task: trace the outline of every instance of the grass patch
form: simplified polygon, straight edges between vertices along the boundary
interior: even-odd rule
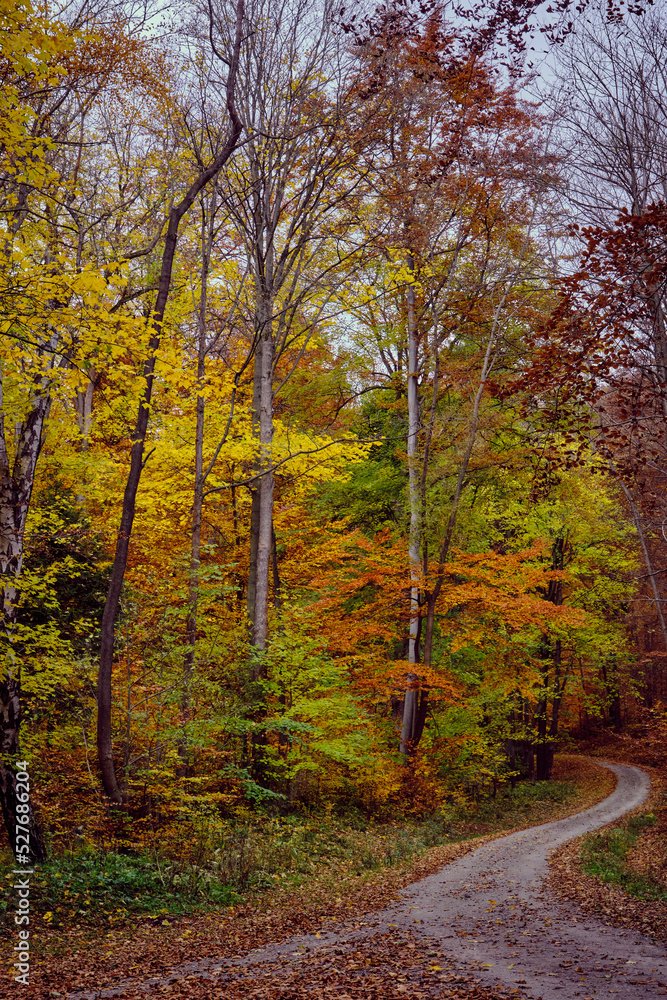
[[[629,818],[624,825],[599,834],[592,834],[586,837],[582,846],[582,864],[585,872],[605,882],[614,884],[633,896],[654,901],[667,902],[667,893],[663,887],[648,876],[640,875],[628,866],[628,854],[636,844],[643,830],[653,826],[656,820],[652,813]]]
[[[39,866],[30,881],[31,897],[31,914],[39,914],[49,926],[113,923],[133,917],[161,917],[182,915],[200,910],[209,910],[232,904],[239,899],[233,889],[193,866],[172,864],[144,854],[126,855],[86,850],[52,859]],[[9,887],[14,876],[7,872],[5,882]],[[13,894],[10,888],[6,896],[11,899]]]

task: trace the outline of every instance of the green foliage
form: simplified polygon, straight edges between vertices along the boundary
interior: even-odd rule
[[[113,923],[134,916],[177,914],[228,905],[237,899],[233,890],[194,865],[179,864],[148,855],[124,855],[86,850],[78,853],[66,854],[41,866],[31,880],[31,906],[49,925]],[[5,882],[9,882],[13,876],[5,875]]]
[[[368,717],[347,688],[344,667],[326,652],[324,640],[312,636],[307,620],[294,610],[289,618],[284,621],[282,632],[275,636],[267,661],[268,677],[267,692],[272,696],[274,727],[282,731],[282,739],[269,750],[272,772],[280,782],[298,781],[301,773],[301,787],[312,787],[313,781],[332,792],[354,783],[360,773],[373,767],[375,744]]]
[[[14,646],[22,661],[22,687],[26,716],[35,720],[47,714],[51,725],[67,726],[74,706],[89,693],[87,662],[95,650],[106,593],[108,573],[99,539],[82,504],[56,475],[36,492],[27,527],[24,560]]]
[[[581,854],[584,871],[605,882],[619,886],[631,895],[646,899],[667,902],[667,892],[664,887],[647,876],[638,874],[628,866],[628,854],[635,845],[642,831],[654,825],[657,820],[652,813],[629,818],[624,825],[599,834],[589,835],[584,841]]]
[[[372,445],[365,460],[349,465],[347,476],[320,485],[309,501],[311,508],[322,521],[343,521],[346,528],[360,530],[370,537],[384,528],[396,529],[405,527],[407,478],[402,456],[405,445],[406,421],[404,413],[397,408],[394,391],[376,390],[366,396],[355,418],[354,429],[362,440],[381,439]]]
[[[333,481],[322,485],[313,501],[313,508],[334,521],[343,520],[349,529],[358,529],[370,535],[387,526],[394,527],[402,520],[406,482],[404,473],[394,465],[376,460],[370,460],[363,463],[356,463],[351,467],[349,477],[343,481]]]
[[[573,798],[576,790],[570,782],[518,782],[513,789],[506,786],[496,799],[487,796],[478,803],[475,809],[475,818],[481,822],[494,822],[501,818],[506,822],[510,818],[517,824],[539,820],[537,815],[546,807],[565,804]]]
[[[47,626],[57,629],[58,636],[68,644],[75,656],[94,649],[106,597],[108,574],[100,539],[93,530],[90,518],[71,490],[55,477],[48,481],[33,499],[27,531],[19,622],[24,641],[28,642],[31,629],[36,634]]]

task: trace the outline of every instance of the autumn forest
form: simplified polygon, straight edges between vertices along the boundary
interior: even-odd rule
[[[122,921],[146,892],[145,913],[168,912],[178,884],[192,907],[230,905],[299,866],[288,858],[298,835],[314,849],[322,828],[453,830],[555,778],[555,756],[667,733],[667,533],[667,18],[664,5],[616,14],[602,1],[537,17],[534,2],[462,9],[440,1],[344,7],[329,0],[201,0],[159,7],[119,0],[0,0],[0,571],[1,575],[0,784],[5,864],[43,863],[45,924],[74,920],[53,887],[71,859],[136,881],[105,921]],[[87,889],[68,882],[84,920]]]

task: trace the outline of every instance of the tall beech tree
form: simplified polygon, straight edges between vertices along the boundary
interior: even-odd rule
[[[421,27],[391,11],[360,53],[368,92],[380,95],[378,138],[361,154],[374,161],[379,212],[387,215],[383,239],[389,255],[403,254],[403,267],[394,279],[403,289],[403,314],[397,360],[381,351],[387,375],[396,383],[396,361],[403,356],[405,382],[400,391],[407,399],[408,543],[411,570],[408,663],[431,666],[437,600],[480,425],[482,401],[491,371],[503,350],[504,331],[520,323],[519,313],[527,314],[530,288],[541,281],[532,239],[545,186],[546,160],[536,136],[536,121],[511,86],[502,86],[488,60],[444,20],[439,9]],[[473,398],[443,533],[438,539],[428,531],[427,493],[432,475],[432,448],[436,424],[442,448],[442,432],[438,412],[449,363],[466,366],[472,378],[466,388],[458,377],[465,399]],[[412,668],[408,668],[400,746],[404,754],[419,743],[426,716],[428,695]],[[436,579],[430,583],[431,561],[429,543],[438,551]],[[427,616],[422,630],[422,608]]]
[[[216,442],[212,457],[205,463],[205,433],[206,401],[203,390],[207,375],[207,359],[225,350],[225,336],[232,330],[242,291],[243,281],[238,279],[236,293],[224,316],[217,315],[215,324],[211,324],[210,295],[211,268],[226,216],[221,210],[221,198],[217,183],[213,181],[209,189],[202,192],[199,201],[201,216],[200,245],[200,266],[198,278],[198,297],[195,303],[193,321],[195,330],[196,378],[197,393],[195,407],[194,456],[194,474],[188,582],[188,611],[185,629],[185,649],[183,665],[183,688],[181,703],[184,725],[191,714],[191,685],[195,667],[202,545],[202,530],[204,514],[206,485],[232,429],[236,408],[236,400],[239,381],[252,361],[253,345],[239,355],[228,405],[228,413],[222,435]],[[184,742],[180,750],[186,750]]]
[[[97,739],[98,759],[105,791],[112,802],[123,803],[122,793],[117,781],[113,757],[111,714],[111,680],[114,652],[115,624],[127,562],[136,505],[136,498],[144,462],[144,452],[155,374],[156,356],[160,346],[164,316],[170,293],[180,225],[199,195],[220,172],[230,158],[242,133],[243,125],[236,109],[235,93],[244,28],[244,0],[238,0],[235,8],[233,37],[225,55],[221,55],[214,42],[217,20],[209,8],[209,21],[211,46],[221,62],[229,64],[225,86],[227,111],[230,121],[227,137],[207,166],[201,164],[197,175],[178,202],[170,208],[164,241],[157,295],[150,319],[151,331],[148,356],[143,367],[144,388],[133,433],[129,472],[123,499],[121,518],[107,599],[102,621],[97,693],[98,705]]]
[[[314,334],[325,324],[340,270],[352,267],[358,247],[357,235],[341,220],[364,176],[357,168],[353,136],[361,131],[352,82],[346,78],[345,53],[330,2],[316,11],[304,0],[252,0],[247,17],[254,26],[250,43],[244,49],[239,74],[238,103],[247,138],[225,181],[224,199],[231,221],[244,245],[252,283],[248,291],[247,317],[253,332],[253,425],[258,445],[253,473],[247,606],[251,646],[261,655],[268,643],[269,574],[273,544],[274,480],[272,450],[276,397],[293,375]]]

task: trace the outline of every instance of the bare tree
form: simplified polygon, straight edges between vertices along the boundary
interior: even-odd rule
[[[640,215],[650,204],[667,200],[667,71],[664,54],[667,43],[667,19],[659,7],[648,11],[640,18],[627,18],[621,22],[610,22],[606,16],[606,5],[599,2],[592,5],[566,44],[556,51],[555,76],[560,86],[545,97],[558,116],[562,162],[561,175],[567,182],[565,196],[579,223],[612,225],[621,210]]]
[[[589,325],[596,328],[606,343],[605,357],[596,360],[609,368],[607,376],[597,379],[598,446],[606,456],[611,473],[618,477],[638,531],[660,632],[667,650],[660,582],[653,564],[666,511],[664,493],[667,482],[667,284],[664,278],[664,214],[659,207],[667,202],[667,19],[661,6],[646,10],[642,17],[609,22],[604,3],[593,3],[562,50],[557,52],[556,73],[561,88],[552,103],[558,116],[563,174],[568,179],[563,194],[583,250],[577,288],[580,295],[585,289]]]

